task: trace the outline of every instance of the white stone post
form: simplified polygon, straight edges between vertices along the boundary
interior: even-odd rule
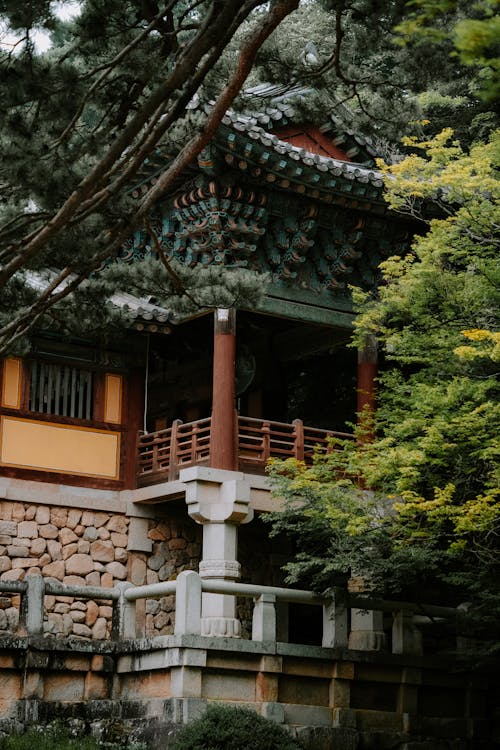
[[[195,571],[183,571],[176,577],[176,587],[175,634],[180,635],[190,634],[195,635],[201,635],[201,611],[202,593],[200,576]]]
[[[337,647],[347,647],[348,643],[348,611],[341,597],[335,590],[323,607],[323,627],[322,646],[334,648]]]
[[[397,654],[410,654],[419,655],[423,653],[422,639],[422,635],[420,631],[413,622],[413,613],[400,610],[394,613],[392,632],[392,653]]]
[[[26,578],[27,587],[22,599],[23,605],[23,610],[27,635],[37,635],[43,633],[44,606],[45,584],[44,578],[40,575],[28,574]]]
[[[240,577],[240,565],[237,559],[238,524],[249,522],[253,517],[253,511],[250,507],[250,488],[242,473],[199,466],[181,470],[180,480],[186,484],[186,500],[189,514],[194,520],[203,525],[203,545],[202,560],[199,567],[200,577],[204,579],[234,581]],[[234,596],[220,594],[202,593],[202,610],[201,635],[227,637],[239,637],[241,633],[241,625],[236,616],[236,601]]]
[[[114,587],[119,590],[120,596],[119,600],[115,601],[113,606],[112,637],[115,639],[131,639],[136,638],[137,634],[136,627],[136,601],[130,601],[125,598],[125,591],[129,588],[133,588],[133,584],[129,582],[117,582]]]
[[[252,634],[252,640],[257,641],[276,641],[276,609],[275,611],[276,596],[269,594],[261,594],[255,601],[253,613]]]
[[[351,609],[351,631],[349,637],[348,645],[350,649],[357,650],[377,651],[384,650],[386,646],[386,641],[385,634],[383,630],[383,613],[380,611],[356,609]]]

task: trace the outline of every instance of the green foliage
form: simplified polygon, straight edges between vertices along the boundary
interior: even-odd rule
[[[187,725],[177,734],[172,745],[172,750],[300,750],[301,745],[289,735],[287,731],[272,721],[261,717],[251,710],[222,704],[209,706],[201,717]]]
[[[477,0],[473,2],[463,2],[459,0],[414,0],[407,4],[411,10],[396,28],[400,36],[398,40],[401,45],[410,44],[418,46],[439,43],[449,40],[461,62],[470,67],[474,72],[470,83],[472,91],[487,101],[494,102],[500,94],[499,80],[500,64],[499,46],[498,42],[500,35],[500,16],[495,12],[499,6],[496,0]]]
[[[317,459],[310,469],[300,464],[276,463],[270,469],[277,493],[288,500],[284,515],[273,518],[274,528],[295,538],[300,552],[288,567],[289,581],[314,583],[325,590],[353,571],[363,573],[368,588],[379,594],[401,594],[422,600],[471,601],[468,616],[477,632],[497,633],[500,614],[500,534],[498,356],[498,230],[500,223],[498,167],[499,134],[464,151],[448,131],[422,144],[423,154],[413,154],[399,164],[386,168],[388,199],[392,207],[422,220],[422,234],[416,237],[409,258],[392,257],[382,265],[383,281],[376,298],[356,291],[358,309],[356,343],[362,344],[366,336],[377,335],[386,361],[379,377],[375,440],[369,443],[361,432],[356,442],[346,441],[341,450]],[[431,210],[435,217],[425,227],[424,212]]]

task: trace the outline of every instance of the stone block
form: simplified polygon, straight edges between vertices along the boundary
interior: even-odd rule
[[[107,622],[105,618],[100,617],[96,621],[92,628],[92,640],[102,640],[106,638],[107,634]]]
[[[281,724],[284,722],[284,711],[283,707],[280,703],[274,702],[263,702],[262,705],[262,711],[261,715],[265,718],[272,720],[276,723]]]
[[[23,580],[25,575],[25,569],[12,569],[6,571],[0,575],[0,579],[3,581],[14,581]]]
[[[62,548],[61,543],[53,539],[46,540],[46,545],[47,551],[53,561],[59,560],[63,559]]]
[[[91,638],[92,634],[91,628],[82,623],[73,623],[73,633],[78,636],[86,638]]]
[[[24,518],[28,521],[32,521],[35,518],[37,507],[38,506],[32,505],[25,507],[25,514]]]
[[[108,572],[104,572],[101,576],[101,580],[100,585],[104,588],[112,588],[113,586],[113,576],[112,574]]]
[[[10,521],[2,520],[0,523],[0,536],[6,536],[13,537],[17,536],[17,530],[18,524],[14,521]]]
[[[54,608],[54,612],[62,615],[68,613],[70,609],[70,604],[61,602],[59,602],[55,604]]]
[[[114,579],[122,580],[126,579],[127,572],[125,566],[120,563],[115,561],[116,562],[111,562],[106,565],[106,571],[112,575]]]
[[[94,515],[94,525],[97,529],[98,528],[106,524],[110,518],[109,514],[100,512],[95,512]]]
[[[32,556],[39,557],[44,553],[47,547],[47,542],[45,539],[38,537],[40,538],[33,539],[32,544],[31,542],[30,552]]]
[[[14,503],[12,510],[12,519],[16,521],[23,521],[25,517],[25,511],[23,503]]]
[[[128,538],[126,534],[116,532],[112,532],[110,535],[112,543],[116,547],[127,548]]]
[[[69,613],[66,613],[62,615],[63,620],[62,631],[63,635],[68,636],[73,632],[73,621]]]
[[[112,517],[107,525],[108,530],[111,532],[116,532],[126,534],[128,525],[127,520],[125,516],[119,516],[117,515]]]
[[[83,539],[88,541],[91,542],[95,541],[98,537],[97,529],[93,526],[90,526],[86,527],[83,533]]]
[[[108,682],[107,678],[99,674],[90,672],[86,675],[85,682],[85,700],[105,700],[108,696]]]
[[[130,581],[135,585],[140,585],[144,584],[146,575],[146,565],[145,561],[141,558],[133,554],[130,566]]]
[[[77,544],[77,552],[81,554],[89,554],[90,552],[90,542],[86,540],[80,539]]]
[[[59,581],[63,581],[65,574],[65,565],[63,561],[55,561],[50,563],[42,568],[42,574],[45,576],[49,576],[58,580]]]
[[[166,560],[164,555],[160,554],[156,554],[148,558],[147,565],[151,570],[158,571],[165,564]]]
[[[68,671],[73,671],[88,672],[90,665],[88,656],[73,655],[69,654],[64,656],[64,669]]]
[[[40,537],[47,539],[57,539],[59,532],[58,528],[53,524],[40,525],[38,531]]]
[[[38,506],[35,515],[35,519],[38,525],[44,525],[50,523],[50,508],[46,506]]]
[[[53,507],[51,510],[51,523],[57,527],[57,528],[62,529],[66,526],[68,513],[68,509],[61,507]]]
[[[90,553],[93,560],[105,563],[108,563],[113,561],[115,557],[115,553],[113,545],[111,541],[97,540],[90,545]]]
[[[74,530],[79,523],[82,515],[82,511],[77,509],[70,509],[68,512],[66,526],[71,529]]]
[[[94,513],[91,511],[84,511],[81,516],[80,522],[84,527],[94,526]]]
[[[115,561],[116,561],[125,565],[127,563],[128,559],[128,553],[126,549],[120,547],[116,547],[115,550]]]
[[[12,568],[11,560],[10,557],[6,556],[1,556],[0,559],[0,574]]]
[[[38,535],[38,524],[34,521],[28,521],[24,520],[18,524],[18,536],[23,538],[30,539],[35,539]]]
[[[51,562],[51,558],[49,554],[46,552],[45,553],[41,555],[39,559],[37,561],[38,565],[43,567],[43,566],[48,564]]]
[[[48,625],[47,632],[52,633],[57,633],[62,632],[63,628],[63,616],[58,613],[52,612],[47,615],[47,623]]]
[[[149,586],[149,584],[158,583],[159,581],[159,577],[157,572],[153,570],[147,569],[146,574],[146,582]]]
[[[296,724],[304,726],[321,726],[332,727],[332,710],[326,707],[306,705],[290,704],[283,704],[285,720],[286,724]]]
[[[95,601],[89,600],[87,603],[87,607],[85,619],[85,624],[90,627],[94,625],[99,615],[99,607]]]
[[[105,540],[109,540],[111,536],[111,533],[104,526],[97,529],[97,535],[98,539]]]
[[[179,550],[184,549],[187,547],[187,543],[185,539],[181,537],[177,537],[177,538],[170,539],[168,543],[168,548],[172,550]]]
[[[0,502],[0,518],[4,520],[1,522],[10,521],[12,518],[13,502],[2,501],[4,502]]]
[[[113,609],[112,606],[108,605],[100,605],[99,608],[99,616],[109,620],[111,619],[113,613]]]
[[[86,613],[82,611],[76,610],[70,610],[69,614],[74,624],[75,623],[84,623],[86,618]]]
[[[77,554],[79,553],[73,555],[66,560],[66,572],[69,576],[73,574],[82,576],[86,575],[94,570],[94,561],[89,555]]]
[[[58,536],[61,543],[63,547],[70,544],[78,541],[78,536],[70,529],[66,527],[60,529]]]
[[[93,570],[92,573],[88,573],[85,577],[85,582],[87,586],[101,586],[101,575],[97,570]]]
[[[4,610],[7,618],[7,627],[11,632],[15,632],[19,626],[19,608],[12,606]]]
[[[13,569],[17,569],[22,568],[26,569],[29,568],[33,565],[33,559],[31,558],[18,557],[14,557],[12,561],[12,565]]]
[[[127,548],[134,551],[151,552],[152,548],[152,541],[147,537],[149,523],[148,519],[138,518],[131,518],[129,523]]]
[[[170,538],[170,532],[167,537],[163,529],[159,527],[156,527],[149,530],[147,537],[153,541],[164,541]]]
[[[70,675],[52,674],[49,679],[45,680],[44,701],[55,701],[70,702],[83,700],[84,696],[84,676]]]
[[[29,554],[29,547],[25,546],[11,545],[7,545],[7,554],[12,558],[26,558]]]

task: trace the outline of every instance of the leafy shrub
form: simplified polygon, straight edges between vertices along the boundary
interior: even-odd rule
[[[185,726],[177,735],[170,750],[300,750],[302,746],[288,734],[286,730],[270,720],[261,717],[253,711],[221,704],[222,705],[210,705],[201,717]]]

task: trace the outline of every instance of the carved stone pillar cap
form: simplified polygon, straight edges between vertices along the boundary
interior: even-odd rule
[[[220,559],[222,560],[202,560],[199,565],[199,573],[201,578],[214,578],[218,579],[229,578],[236,579],[240,577],[241,566],[239,562],[235,561]]]

